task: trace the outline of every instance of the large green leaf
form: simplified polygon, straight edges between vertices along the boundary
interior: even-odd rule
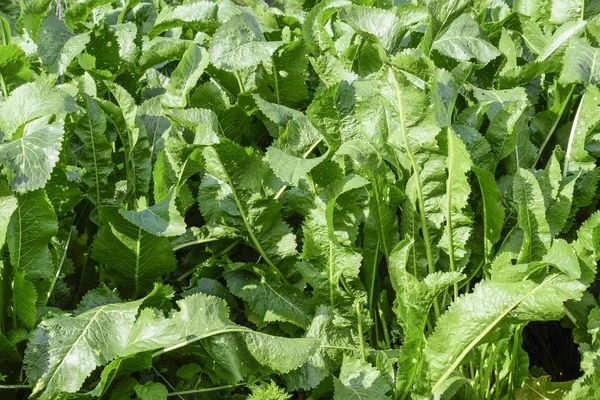
[[[64,74],[69,65],[84,49],[86,45],[90,40],[90,33],[86,32],[76,35],[67,28],[62,21],[53,15],[48,15],[44,19],[38,33],[39,37],[38,46],[38,54],[43,65],[47,68],[49,73],[60,75]]]
[[[580,283],[561,275],[550,275],[541,282],[525,281],[510,283],[483,281],[476,286],[472,293],[462,296],[439,318],[435,331],[428,339],[424,351],[424,355],[427,367],[428,378],[431,383],[430,390],[435,392],[476,346],[494,337],[494,333],[501,327],[530,321],[543,321],[560,319],[564,314],[564,302],[570,299],[578,299],[585,287]]]
[[[4,134],[0,139],[10,140],[20,127],[29,122],[42,117],[47,120],[49,115],[54,115],[59,119],[63,118],[66,114],[77,111],[77,107],[73,98],[66,93],[48,84],[39,82],[25,84],[20,86],[11,93],[8,99],[0,104],[0,129]]]
[[[186,232],[186,223],[177,210],[175,203],[175,189],[171,188],[166,197],[158,203],[152,206],[134,211],[119,209],[120,214],[127,220],[138,227],[152,234],[159,236],[177,236]]]
[[[101,210],[103,226],[94,239],[92,256],[105,265],[107,277],[114,281],[123,291],[131,297],[136,298],[150,290],[153,284],[162,276],[172,271],[175,267],[175,258],[170,244],[167,238],[156,236],[131,223],[121,216],[116,208],[105,208]]]
[[[272,56],[276,49],[284,43],[279,41],[266,41],[264,36],[257,22],[246,14],[242,14],[231,18],[217,30],[212,38],[211,45],[209,51],[211,63],[219,68],[227,70],[240,70],[246,68],[255,66],[264,61]]]
[[[127,303],[111,304],[98,307],[74,317],[56,317],[43,321],[32,336],[25,357],[28,377],[34,385],[32,393],[38,395],[40,399],[55,399],[62,393],[73,393],[78,391],[90,373],[98,367],[107,363],[118,356],[126,344],[134,323],[141,301]]]
[[[465,14],[456,19],[449,27],[442,36],[433,42],[432,49],[439,51],[442,54],[456,59],[460,61],[468,61],[475,58],[481,64],[486,64],[500,55],[500,53],[488,40],[483,30],[470,16]]]

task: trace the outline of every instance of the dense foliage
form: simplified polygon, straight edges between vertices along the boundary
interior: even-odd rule
[[[0,23],[0,398],[85,399],[245,398],[256,399],[522,399],[545,398],[594,399],[600,391],[600,307],[597,302],[597,264],[600,257],[600,128],[600,7],[595,0],[413,0],[275,0],[271,6],[259,0],[184,1],[180,4],[159,0],[3,1]],[[533,366],[523,346],[523,332],[531,321],[561,321],[581,353],[581,377],[566,383],[554,382]]]

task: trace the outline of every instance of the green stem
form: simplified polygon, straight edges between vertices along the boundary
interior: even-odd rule
[[[378,308],[377,306],[379,316],[383,329],[384,338],[388,346],[392,345],[391,344],[391,339],[387,326],[387,322],[384,313],[379,304],[378,303]]]
[[[447,216],[446,231],[447,229],[449,257],[450,269],[453,273],[456,271],[453,240],[452,219],[452,184],[451,180],[454,172],[453,170],[454,158],[454,133],[451,128],[447,128],[448,150],[448,177],[446,185],[447,196],[446,200]],[[458,297],[458,284],[456,281],[453,285],[453,300],[455,301]]]
[[[277,104],[280,104],[279,81],[278,83],[278,73],[276,67],[275,60],[276,59],[272,58],[272,62],[273,66],[272,69],[274,82]]]
[[[423,238],[425,246],[429,274],[435,273],[435,266],[433,260],[433,256],[425,212],[424,198],[422,189],[422,185],[416,160],[414,156],[408,139],[408,135],[405,118],[403,110],[402,93],[397,80],[393,72],[390,67],[389,73],[392,77],[395,88],[400,120],[401,131],[406,152],[409,159],[415,180],[419,210],[421,221]],[[439,306],[437,300],[434,303],[434,310],[437,318],[439,318],[440,314]]]
[[[32,386],[26,385],[0,385],[0,390],[13,390],[28,389],[32,389]]]
[[[364,336],[362,326],[362,317],[359,303],[356,303],[357,319],[357,323],[358,333],[361,351],[361,357],[362,361],[366,363],[366,350],[364,340]]]
[[[331,239],[329,239],[329,261],[328,265],[329,273],[329,277],[330,299],[330,304],[333,310],[334,307],[335,309],[334,302],[334,297],[333,266],[333,244]]]
[[[173,251],[177,251],[181,249],[199,244],[207,243],[220,240],[217,238],[204,238],[206,239],[201,239],[183,243],[173,247]]]
[[[241,242],[241,239],[237,239],[237,240],[230,244],[230,245],[220,252],[216,254],[211,257],[213,259],[217,259],[231,250]],[[176,281],[180,282],[182,281],[190,275],[194,273],[198,268],[198,265],[197,265],[183,273],[183,274],[176,279]]]
[[[240,386],[244,386],[247,384],[243,383],[238,383],[240,384],[227,385],[208,388],[196,389],[184,391],[174,392],[168,394],[167,397],[186,395],[192,394],[203,393],[222,390],[227,389],[235,388]]]
[[[241,93],[245,93],[245,90],[242,82],[237,70],[234,70],[234,74],[237,80],[239,86],[240,92]]]
[[[69,232],[69,235],[65,245],[65,247],[60,263],[47,294],[45,299],[41,306],[42,308],[46,306],[47,305],[53,291],[55,287],[57,281],[59,277],[66,258],[68,247],[70,243],[72,232],[72,228]]]

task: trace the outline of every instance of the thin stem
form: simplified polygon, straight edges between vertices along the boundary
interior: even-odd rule
[[[448,150],[448,177],[446,187],[447,195],[446,202],[447,214],[446,218],[447,220],[446,227],[448,239],[449,261],[451,271],[455,273],[456,269],[454,255],[453,233],[452,226],[452,184],[451,180],[454,172],[453,170],[454,158],[454,133],[451,128],[447,128]],[[453,285],[453,300],[455,301],[458,297],[458,284],[456,281]]]
[[[558,125],[567,106],[572,95],[576,85],[572,85],[571,89],[560,110],[555,120],[544,141],[540,147],[537,158],[533,164],[534,169],[541,157],[544,150],[552,136]]]
[[[42,308],[46,306],[47,305],[53,291],[55,287],[57,281],[59,277],[66,258],[68,247],[70,243],[72,233],[72,229],[70,229],[68,238],[66,242],[63,254],[58,268],[46,296],[45,300],[42,304]]]
[[[168,385],[171,390],[175,390],[175,389],[171,383],[160,373],[156,367],[152,366],[152,370]],[[175,392],[171,394],[169,394],[173,396],[177,395],[181,400],[185,400],[181,395],[181,393],[177,393]]]
[[[570,133],[566,152],[565,157],[563,173],[563,178],[566,177],[568,171],[569,163],[571,156],[572,147],[576,131],[579,121],[580,115],[587,91],[582,97],[578,106],[576,114],[574,119],[572,125]]]
[[[388,346],[391,344],[391,339],[387,326],[387,322],[384,313],[379,304],[378,304],[377,308],[379,316],[380,319],[382,324],[384,337],[385,341]]]
[[[183,243],[173,247],[173,251],[177,251],[187,247],[193,246],[199,244],[207,243],[220,240],[217,238],[207,238],[203,239],[200,239]]]
[[[399,112],[401,131],[407,155],[411,164],[411,167],[415,178],[417,195],[419,207],[419,212],[421,220],[423,238],[425,246],[428,266],[428,272],[431,274],[435,272],[435,266],[433,260],[433,256],[425,212],[424,199],[419,171],[417,163],[408,140],[408,135],[405,118],[403,110],[402,93],[397,80],[391,68],[389,72],[392,78],[395,88]],[[433,302],[436,318],[439,318],[440,312],[437,300]]]
[[[220,252],[216,254],[211,257],[213,259],[217,259],[231,250],[241,242],[241,239],[237,239],[237,240],[230,244],[230,245]],[[198,268],[198,266],[194,266],[194,267],[188,270],[176,279],[176,281],[180,282],[182,281],[190,275],[194,273]]]
[[[0,385],[0,390],[15,390],[28,389],[32,389],[32,386],[26,385]]]
[[[360,303],[356,303],[357,319],[357,323],[358,333],[361,351],[361,358],[363,362],[366,362],[366,352],[364,340],[364,336],[362,326],[362,317],[360,307]]]
[[[204,388],[184,391],[174,392],[168,394],[167,397],[186,395],[193,394],[209,392],[222,390],[227,389],[235,388],[240,386],[244,386],[247,384],[245,383],[241,383],[237,384],[220,386],[209,388]]]
[[[245,90],[242,82],[237,70],[234,70],[234,74],[237,80],[239,86],[240,92],[241,93],[245,93]]]
[[[332,308],[335,308],[334,303],[334,293],[333,272],[333,244],[331,238],[329,241],[329,261],[328,265],[329,273],[329,278],[330,300],[330,304]]]
[[[280,95],[279,91],[278,74],[276,67],[275,59],[273,58],[272,57],[272,62],[273,66],[272,69],[274,82],[277,104],[280,104]]]

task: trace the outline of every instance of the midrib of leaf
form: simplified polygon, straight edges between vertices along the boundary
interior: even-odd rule
[[[334,297],[333,266],[333,243],[331,237],[329,240],[329,272],[330,294],[330,303],[332,308],[336,308],[334,306]]]
[[[284,302],[286,303],[300,314],[305,315],[305,313],[293,303],[291,302],[286,298],[280,294],[271,286],[265,281],[261,282],[266,286],[278,297]]]
[[[222,162],[220,156],[216,157],[221,168],[227,178],[227,182],[231,189],[234,200],[239,211],[243,222],[246,229],[251,238],[251,239],[260,255],[262,256],[265,261],[277,274],[281,279],[283,283],[288,284],[288,282],[284,275],[275,265],[271,260],[263,249],[254,232],[248,221],[246,213],[238,197],[236,190],[229,174]]]
[[[406,125],[402,102],[402,94],[397,80],[390,66],[390,71],[389,71],[394,83],[400,118],[401,131],[407,154],[409,158],[415,179],[421,221],[422,227],[423,238],[426,250],[426,254],[428,266],[428,271],[430,274],[435,272],[435,269],[432,252],[425,212],[424,200],[419,172],[417,164],[408,140]],[[434,307],[437,317],[439,317],[440,313],[437,301],[434,301]]]
[[[139,272],[140,260],[141,238],[141,228],[138,228],[138,235],[136,243],[136,254],[135,273],[134,271],[135,277],[135,281],[134,298],[137,298],[138,294],[139,286]]]
[[[582,97],[578,106],[576,114],[574,118],[569,136],[567,148],[565,155],[563,174],[563,179],[567,176],[570,158],[571,158],[572,147],[575,135],[579,121],[580,115],[587,91],[586,91]]]
[[[553,275],[528,292],[516,301],[495,319],[474,339],[470,342],[451,365],[437,381],[433,387],[431,393],[435,393],[443,383],[460,364],[467,355],[485,336],[513,310],[526,299],[533,294],[543,286],[555,279],[557,275]]]
[[[192,338],[185,340],[173,345],[157,351],[152,354],[153,359],[154,358],[163,354],[182,347],[186,346],[190,344],[213,336],[230,333],[243,333],[259,335],[266,336],[272,336],[267,334],[249,329],[235,326],[216,330],[200,335],[193,336]]]
[[[448,146],[448,177],[446,185],[447,193],[447,217],[446,215],[447,222],[446,226],[447,230],[450,269],[453,273],[456,270],[454,255],[452,220],[452,180],[454,173],[454,141],[455,139],[453,130],[449,127],[447,128]],[[453,286],[454,290],[454,299],[458,298],[458,285],[456,282]]]
[[[98,172],[98,167],[96,154],[95,143],[91,120],[88,116],[88,123],[90,135],[94,165],[94,170],[96,185],[96,195],[97,195],[96,199],[97,203],[96,206],[99,210],[100,198],[100,191],[99,186],[100,184]]]
[[[528,260],[531,261],[533,256],[532,251],[532,244],[533,240],[532,235],[533,229],[530,216],[529,207],[525,207],[526,213],[527,222],[528,228],[529,242],[528,254],[529,252]],[[524,193],[528,193],[525,186],[525,182],[523,182],[522,187]]]
[[[278,104],[280,104],[279,81],[278,83],[278,72],[276,66],[275,58],[273,56],[272,58],[272,65],[273,63],[272,71],[274,79],[274,84],[277,103]]]
[[[17,263],[12,267],[20,267],[21,248],[22,244],[22,222],[21,207],[17,207],[17,211],[19,220],[19,229],[18,240],[19,246],[18,244]],[[17,306],[16,297],[13,292],[13,326],[17,327]]]

